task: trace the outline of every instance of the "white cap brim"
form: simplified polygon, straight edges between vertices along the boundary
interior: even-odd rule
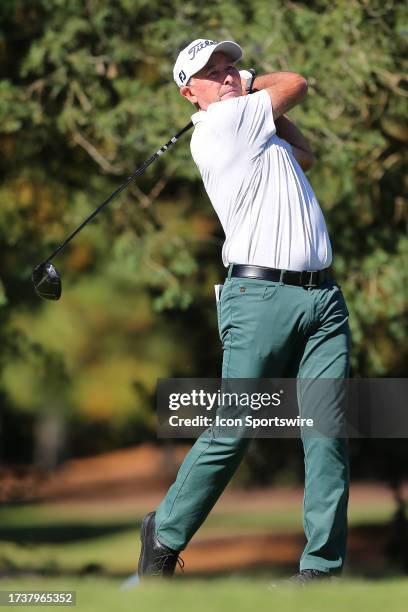
[[[215,52],[224,52],[235,62],[242,58],[243,54],[242,48],[236,43],[232,41],[223,41],[215,45],[208,57],[207,62],[211,55]]]

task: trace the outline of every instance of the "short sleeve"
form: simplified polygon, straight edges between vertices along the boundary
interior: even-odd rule
[[[267,91],[262,90],[253,94],[242,96],[211,105],[208,109],[212,128],[225,142],[229,141],[237,152],[243,148],[250,151],[252,157],[256,157],[263,151],[266,144],[276,132],[271,99]]]

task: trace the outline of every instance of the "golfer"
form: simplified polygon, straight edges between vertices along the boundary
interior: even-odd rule
[[[348,313],[343,296],[330,271],[332,256],[330,241],[320,206],[304,173],[312,164],[313,158],[306,140],[285,114],[307,97],[307,82],[299,74],[279,72],[254,77],[249,70],[239,73],[235,63],[242,58],[242,48],[234,42],[200,39],[192,42],[179,54],[174,69],[174,77],[182,96],[196,106],[191,151],[210,199],[225,232],[222,259],[228,271],[218,304],[219,331],[223,346],[222,379],[255,378],[342,379],[348,376],[349,358]],[[211,437],[211,431],[196,440],[180,468],[176,480],[155,512],[150,512],[143,521],[141,534],[142,546],[138,570],[139,576],[172,576],[181,552],[206,518],[241,462],[249,442],[245,437]],[[348,469],[347,440],[343,437],[302,437],[305,462],[304,527],[306,542],[300,561],[299,571],[291,580],[301,584],[328,577],[341,571],[345,559],[349,473]],[[328,394],[324,408],[327,414],[337,409],[335,399]]]

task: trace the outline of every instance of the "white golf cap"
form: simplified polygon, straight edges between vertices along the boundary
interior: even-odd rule
[[[190,78],[192,76],[201,70],[207,63],[212,54],[216,52],[225,52],[235,62],[241,58],[243,54],[242,48],[236,43],[232,41],[227,41],[217,42],[206,39],[196,39],[181,51],[178,56],[173,71],[174,79],[179,87],[186,85]]]

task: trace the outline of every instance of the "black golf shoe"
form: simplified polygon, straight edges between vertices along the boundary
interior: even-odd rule
[[[150,512],[145,517],[142,523],[141,530],[141,550],[138,567],[138,575],[140,579],[145,576],[156,577],[170,577],[174,574],[177,563],[183,568],[183,562],[179,557],[179,552],[172,549],[160,543],[155,534],[155,512]]]
[[[296,586],[306,586],[310,583],[320,580],[331,579],[332,575],[328,572],[324,572],[319,570],[313,569],[305,569],[300,571],[289,579],[288,584]]]

